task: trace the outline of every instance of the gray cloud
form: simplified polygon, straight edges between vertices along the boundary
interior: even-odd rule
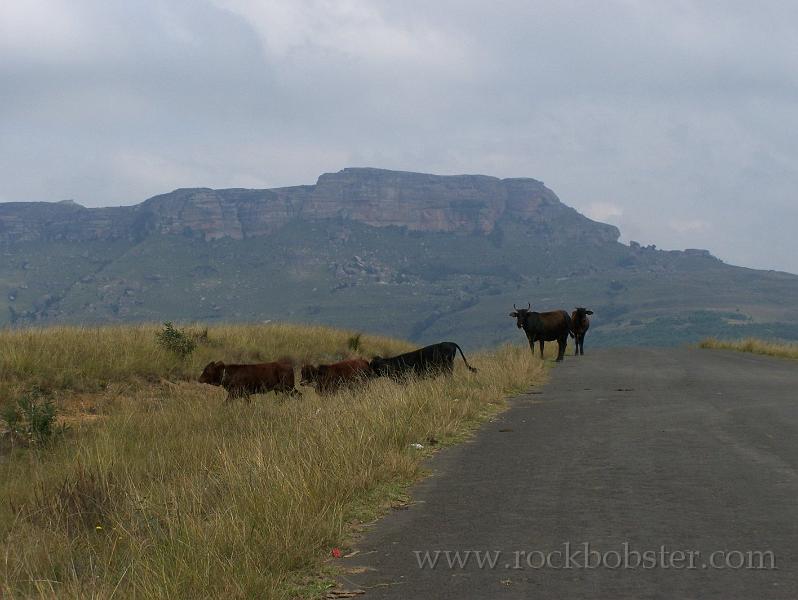
[[[731,263],[798,271],[792,233],[798,218],[798,160],[793,132],[798,130],[798,6],[792,3],[696,2],[500,2],[336,0],[90,1],[33,1],[0,4],[0,200],[55,200],[70,197],[90,206],[135,203],[151,195],[181,186],[262,187],[312,182],[319,173],[353,165],[449,173],[469,172],[541,178],[567,202],[588,214],[621,226],[625,238],[670,248],[707,247]]]

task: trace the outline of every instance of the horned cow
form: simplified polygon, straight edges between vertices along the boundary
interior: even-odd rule
[[[558,353],[557,362],[562,361],[566,350],[568,338],[571,333],[571,317],[566,311],[561,310],[546,312],[536,312],[531,310],[531,304],[528,303],[528,309],[519,309],[513,304],[514,312],[510,313],[511,317],[516,318],[518,328],[523,329],[527,337],[530,348],[534,355],[534,343],[539,342],[541,358],[543,358],[544,347],[545,341],[558,341]]]

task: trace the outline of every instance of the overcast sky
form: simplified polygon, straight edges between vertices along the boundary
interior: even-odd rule
[[[620,226],[624,239],[671,248],[704,247],[730,263],[798,272],[795,234],[798,211],[798,2],[492,1],[258,0],[1,0],[0,5],[0,202],[73,199],[87,206],[130,204],[178,187],[271,187],[315,182],[317,175],[354,165],[449,174],[480,173],[503,177],[530,176],[544,181],[561,199],[589,216]]]

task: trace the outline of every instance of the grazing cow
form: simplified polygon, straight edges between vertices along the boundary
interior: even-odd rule
[[[571,334],[575,341],[576,346],[575,355],[584,355],[584,338],[590,326],[590,320],[588,316],[593,314],[594,312],[583,307],[577,307],[571,316],[572,324],[572,330]]]
[[[435,375],[440,373],[449,374],[453,372],[454,359],[458,349],[468,370],[474,372],[478,370],[469,365],[459,345],[452,342],[442,342],[390,358],[375,357],[370,363],[370,367],[376,376],[386,376],[394,378],[399,378],[407,374],[414,374],[421,377]]]
[[[227,400],[242,397],[248,400],[250,395],[272,391],[294,395],[300,395],[300,391],[296,390],[293,366],[289,361],[254,364],[226,364],[221,361],[209,363],[204,369],[198,382],[223,387],[228,393]]]
[[[568,338],[571,333],[571,318],[566,311],[562,310],[541,313],[532,311],[529,303],[527,309],[519,309],[514,305],[514,311],[509,315],[517,320],[517,327],[524,330],[529,342],[530,348],[534,355],[534,342],[539,342],[541,358],[543,358],[544,346],[545,341],[558,341],[558,353],[557,362],[562,361],[566,350]]]
[[[371,376],[371,369],[368,361],[361,359],[351,359],[332,364],[314,366],[305,364],[301,369],[301,385],[315,385],[318,393],[322,395],[334,393],[340,389],[363,381]]]

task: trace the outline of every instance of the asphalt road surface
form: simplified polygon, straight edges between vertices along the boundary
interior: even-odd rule
[[[484,426],[472,441],[439,453],[429,462],[433,475],[412,489],[413,504],[380,520],[357,542],[358,555],[339,561],[346,571],[341,587],[366,590],[365,599],[583,599],[797,599],[798,588],[798,362],[730,352],[689,349],[594,350],[554,368],[549,384],[512,401],[512,408]],[[435,569],[429,566],[438,551]]]

